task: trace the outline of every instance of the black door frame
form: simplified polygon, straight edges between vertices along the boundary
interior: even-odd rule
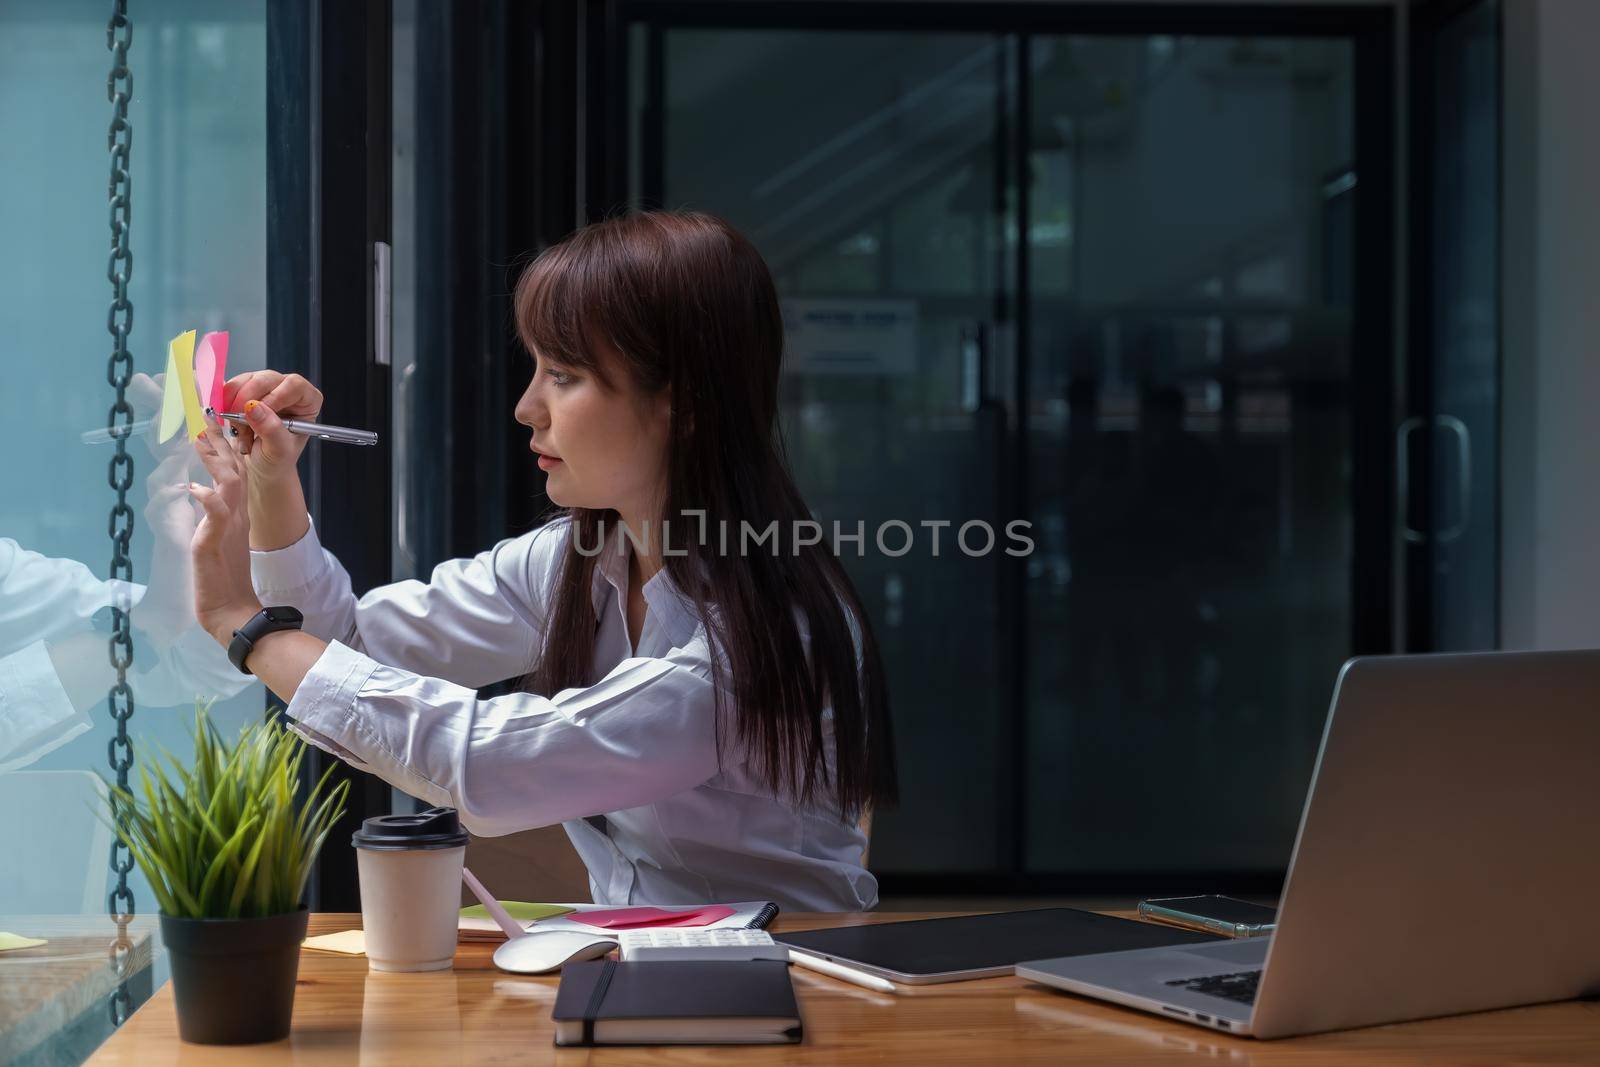
[[[1369,5],[1216,5],[1113,3],[1050,5],[1022,2],[909,4],[874,0],[795,3],[742,0],[585,0],[581,53],[588,75],[581,80],[582,209],[584,221],[661,202],[662,140],[647,133],[641,204],[628,203],[629,142],[623,103],[629,99],[629,28],[645,27],[646,116],[659,112],[662,87],[662,35],[669,28],[931,32],[1016,35],[1024,58],[1032,34],[1167,34],[1191,36],[1343,37],[1352,41],[1355,53],[1355,168],[1358,174],[1351,349],[1351,440],[1353,533],[1351,654],[1396,652],[1394,605],[1396,558],[1394,435],[1398,406],[1394,336],[1394,84],[1395,22],[1392,8]],[[1007,893],[1183,889],[1273,892],[1280,886],[1284,870],[1064,873],[1023,871],[1027,811],[1024,775],[1006,775],[996,834],[1011,862],[1007,869],[966,874],[881,874],[885,893]],[[999,596],[1012,707],[1026,707],[1027,608],[1023,595],[1024,561],[1016,558],[1003,576]],[[1014,270],[1017,281],[1017,360],[1007,453],[1020,465],[1026,460],[1029,351],[1027,253],[1019,242]],[[1025,470],[1018,466],[1006,492],[1009,516],[1024,518]],[[1017,767],[1026,753],[1025,711],[1019,711],[1009,726],[1009,749]],[[1012,135],[1006,167],[1025,174],[1027,138]],[[1014,103],[1019,129],[1028,129],[1026,78]],[[1029,206],[1025,187],[1018,199],[1019,232],[1027,233]]]
[[[449,4],[418,4],[428,37],[425,74],[445,90],[419,103],[419,135],[428,139],[429,158],[419,161],[419,189],[431,212],[417,252],[460,267],[438,273],[419,313],[419,344],[474,357],[434,361],[428,386],[441,427],[430,461],[403,473],[440,503],[439,520],[418,552],[421,568],[534,526],[542,511],[543,473],[509,458],[525,456],[526,439],[508,416],[497,425],[485,412],[509,413],[507,400],[525,389],[529,372],[511,328],[510,285],[521,262],[581,224],[578,72],[586,8],[569,0],[457,0]],[[384,439],[377,449],[310,446],[301,464],[320,539],[347,567],[357,590],[392,581],[393,459],[390,367],[377,363],[374,342],[373,242],[392,242],[392,0],[283,0],[268,5],[268,352],[272,369],[305,374],[327,393],[329,420],[379,430]],[[359,893],[350,835],[365,817],[390,813],[392,792],[385,782],[313,750],[307,759],[304,788],[328,767],[352,786],[347,813],[330,834],[306,892],[312,910],[358,911]],[[504,496],[456,483],[455,471],[496,468]]]
[[[324,417],[331,423],[380,429],[380,448],[353,448],[312,443],[301,459],[301,476],[320,540],[346,565],[356,588],[363,589],[390,581],[391,508],[390,391],[388,368],[376,362],[373,244],[390,238],[390,6],[388,0],[344,4],[320,0],[285,0],[267,6],[268,119],[267,124],[267,348],[271,369],[305,375],[328,396]],[[303,788],[332,768],[332,781],[352,784],[346,812],[331,831],[306,891],[312,911],[360,911],[354,852],[347,842],[365,817],[389,812],[390,792],[386,783],[313,748],[303,766]],[[268,692],[269,714],[280,702]]]
[[[1435,389],[1436,357],[1432,314],[1437,275],[1433,254],[1435,222],[1431,208],[1438,133],[1433,111],[1438,99],[1434,45],[1437,34],[1452,21],[1489,0],[1422,0],[1410,11],[1408,69],[1409,94],[1408,181],[1412,210],[1409,217],[1407,291],[1411,310],[1407,324],[1409,355],[1406,370],[1404,417],[1424,432],[1413,433],[1406,474],[1413,491],[1403,500],[1397,493],[1397,527],[1419,532],[1420,540],[1402,539],[1405,610],[1401,651],[1428,652],[1438,649],[1434,600],[1438,525],[1432,481],[1437,458],[1433,428],[1439,414]],[[1501,402],[1504,355],[1503,340],[1497,336],[1494,472],[1495,500],[1500,500],[1503,406]],[[1495,648],[1501,645],[1500,590],[1501,512],[1497,502],[1493,510],[1495,577],[1492,590]],[[1499,71],[1504,71],[1504,7],[1501,1],[1494,7],[1500,44]],[[1496,200],[1496,248],[1503,249],[1503,217]],[[1504,140],[1497,137],[1496,174],[1503,174]],[[1497,292],[1496,319],[1503,329],[1502,296]],[[1496,98],[1503,112],[1504,98],[1497,85]],[[1497,114],[1496,126],[1503,131],[1503,117]]]

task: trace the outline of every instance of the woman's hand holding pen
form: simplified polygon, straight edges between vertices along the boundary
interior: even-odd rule
[[[250,547],[266,550],[288,547],[305,535],[308,525],[305,503],[296,464],[309,439],[289,432],[282,419],[315,420],[323,406],[323,394],[301,375],[265,370],[241,374],[225,384],[225,410],[242,412],[247,418],[233,442],[247,472]]]
[[[250,422],[237,428],[238,436],[235,442],[241,454],[248,457],[251,475],[271,481],[295,477],[295,466],[307,443],[307,438],[289,433],[282,425],[281,419],[316,420],[324,401],[323,394],[301,375],[262,370],[238,375],[225,383],[224,410],[245,413]],[[266,417],[257,419],[258,405],[267,408]]]
[[[251,580],[250,547],[249,469],[244,457],[234,449],[220,427],[209,423],[205,434],[195,441],[195,448],[215,484],[211,488],[191,483],[189,492],[204,508],[204,516],[196,529],[192,544],[195,614],[199,624],[215,639],[226,647],[234,631],[262,609]]]

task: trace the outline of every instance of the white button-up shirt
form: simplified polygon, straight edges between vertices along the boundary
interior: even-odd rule
[[[403,581],[354,597],[348,574],[311,531],[292,547],[251,554],[255,589],[265,604],[294,605],[305,614],[305,630],[332,642],[303,680],[287,709],[295,730],[318,746],[429,804],[455,806],[469,831],[491,837],[561,822],[588,870],[595,903],[665,905],[772,899],[786,910],[840,911],[870,909],[877,904],[877,881],[861,864],[866,841],[860,829],[829,811],[774,796],[730,746],[720,767],[715,737],[710,655],[704,625],[663,569],[642,586],[648,609],[637,649],[631,646],[626,624],[629,547],[618,527],[597,558],[592,592],[598,623],[592,684],[546,697],[523,692],[479,700],[476,688],[526,674],[537,654],[571,524],[563,518],[470,558],[442,563],[427,582]]]

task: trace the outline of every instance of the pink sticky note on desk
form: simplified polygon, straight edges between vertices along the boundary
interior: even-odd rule
[[[693,927],[709,925],[734,914],[736,909],[719,905],[687,910],[669,910],[652,907],[625,908],[576,912],[567,916],[569,920],[604,929],[617,929],[643,927]]]

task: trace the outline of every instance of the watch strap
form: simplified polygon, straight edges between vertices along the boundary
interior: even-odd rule
[[[303,615],[295,608],[288,606],[274,606],[262,609],[242,626],[235,630],[228,648],[228,658],[238,670],[246,674],[253,674],[246,665],[246,660],[259,640],[270,633],[300,629],[303,624]]]

